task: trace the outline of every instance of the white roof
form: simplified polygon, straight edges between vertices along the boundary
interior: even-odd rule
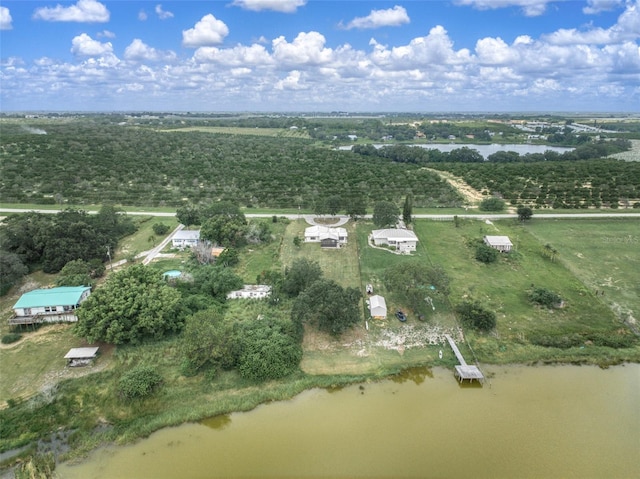
[[[70,349],[68,353],[63,357],[66,359],[80,359],[93,358],[96,354],[99,348],[97,347],[86,347],[84,348],[74,348]]]
[[[179,240],[199,240],[200,236],[200,230],[181,230],[177,232],[176,232],[172,239]]]
[[[488,236],[488,235],[484,237],[487,242],[491,245],[512,245],[512,244],[508,236]]]
[[[419,241],[417,237],[413,231],[406,229],[394,229],[389,229],[373,230],[371,235],[375,238],[382,238],[398,240],[403,241]]]
[[[369,298],[370,311],[374,308],[381,307],[385,309],[386,311],[386,302],[384,297],[379,295],[374,295]]]
[[[335,228],[328,227],[320,225],[314,225],[316,226],[307,227],[305,230],[305,236],[313,236],[332,235],[336,235],[339,237],[347,237],[347,229],[339,227]]]

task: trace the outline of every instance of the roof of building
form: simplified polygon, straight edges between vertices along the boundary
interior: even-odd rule
[[[316,225],[305,228],[305,236],[317,236],[319,237],[323,235],[337,235],[339,237],[347,237],[347,229],[340,227],[333,228],[320,225]],[[326,237],[332,237],[328,236]]]
[[[386,302],[384,297],[379,295],[374,295],[369,298],[369,302],[370,310],[374,308],[381,307],[386,309]]]
[[[63,357],[66,359],[86,359],[95,357],[99,348],[97,347],[87,347],[83,348],[74,348],[70,349],[68,353]]]
[[[488,236],[488,235],[484,237],[487,242],[491,245],[512,245],[512,244],[508,236]]]
[[[66,287],[60,287],[44,289],[36,289],[22,295],[13,307],[14,309],[23,308],[32,308],[49,306],[68,305],[74,305],[79,303],[80,299],[85,291],[90,290],[89,286]]]
[[[242,289],[236,291],[253,292],[267,292],[271,291],[271,286],[269,285],[263,285],[257,284],[259,285],[244,285]]]
[[[173,237],[174,240],[199,240],[200,236],[200,230],[181,230],[177,232],[176,232]]]
[[[373,238],[384,238],[397,240],[412,241],[419,241],[417,237],[413,231],[406,229],[400,229],[391,228],[387,229],[373,230],[372,233]]]

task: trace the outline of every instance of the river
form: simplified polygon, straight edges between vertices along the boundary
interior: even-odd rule
[[[268,477],[324,478],[399,478],[403,477],[492,478],[640,478],[640,364],[630,364],[605,370],[588,366],[554,366],[540,367],[494,366],[484,369],[492,378],[482,387],[459,386],[449,369],[413,370],[396,379],[347,387],[338,391],[310,390],[290,400],[261,406],[250,412],[234,414],[160,431],[131,446],[104,448],[94,452],[84,463],[73,466],[63,464],[56,469],[62,479],[175,478]]]

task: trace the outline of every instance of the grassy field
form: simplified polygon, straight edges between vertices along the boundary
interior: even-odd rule
[[[322,269],[325,277],[335,281],[343,287],[352,287],[360,289],[361,285],[358,261],[358,247],[353,223],[349,223],[343,226],[348,232],[348,243],[339,249],[322,249],[319,243],[304,243],[304,231],[309,225],[301,219],[290,223],[284,235],[280,251],[280,256],[283,266],[290,266],[296,258],[305,258],[318,262]],[[297,235],[301,241],[300,246],[294,246],[294,239]]]
[[[534,221],[526,227],[529,233],[536,237],[541,244],[549,244],[559,251],[558,261],[579,278],[590,292],[599,291],[598,298],[612,309],[619,319],[635,327],[640,314],[640,220],[586,219],[570,222],[558,220]]]

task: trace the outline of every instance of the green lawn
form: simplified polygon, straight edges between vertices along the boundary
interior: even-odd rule
[[[310,225],[302,220],[291,221],[285,232],[280,252],[280,256],[283,266],[290,266],[296,258],[306,258],[313,261],[317,261],[321,267],[325,277],[335,281],[343,287],[361,288],[360,274],[358,263],[358,248],[354,223],[350,222],[343,226],[348,232],[348,243],[339,249],[321,248],[319,243],[304,243],[304,230]],[[295,246],[293,240],[297,235],[301,241],[301,246]]]

